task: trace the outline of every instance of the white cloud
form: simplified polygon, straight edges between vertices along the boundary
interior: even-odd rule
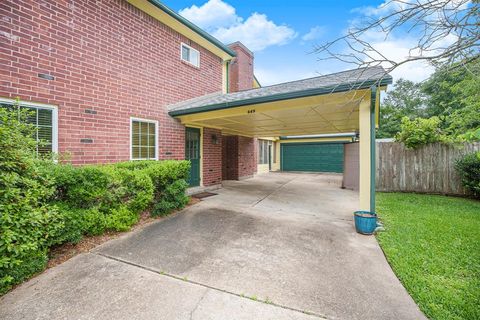
[[[297,36],[296,32],[292,29],[286,26],[276,24],[268,19],[266,15],[257,13],[253,13],[248,19],[241,23],[231,26],[227,28],[223,27],[216,30],[213,34],[216,37],[220,40],[227,43],[229,42],[240,41],[252,51],[259,51],[264,49],[269,46],[285,44]]]
[[[270,46],[286,44],[297,36],[297,33],[291,28],[285,25],[279,25],[269,19],[265,14],[255,13],[251,14],[246,20],[236,14],[235,8],[221,0],[210,0],[199,7],[195,5],[178,11],[183,16],[211,33],[220,40],[226,43],[240,41],[252,51],[260,51]]]
[[[302,40],[305,41],[311,41],[316,40],[322,37],[325,33],[325,28],[321,26],[314,26],[316,27],[312,27],[309,32],[302,36]]]
[[[243,19],[237,15],[234,7],[220,0],[210,0],[199,7],[195,5],[183,9],[179,11],[179,14],[198,25],[200,27],[210,32],[222,27],[227,27],[241,23]]]
[[[428,18],[442,18],[442,7],[443,7],[449,10],[462,10],[466,8],[471,4],[471,0],[438,0],[434,1],[428,0],[387,0],[377,6],[366,6],[355,8],[350,11],[354,13],[359,13],[366,16],[384,16],[391,13],[395,11],[399,11],[407,9],[412,7],[416,7],[421,5],[425,5],[428,7],[435,7],[440,8],[436,11],[431,11],[434,13],[430,16],[422,16],[423,19]]]
[[[372,42],[372,46],[388,59],[394,61],[402,61],[409,56],[409,52],[416,42],[416,40],[411,38],[397,39],[391,39],[384,41]],[[404,78],[416,82],[422,81],[428,78],[435,70],[433,66],[424,61],[413,61],[404,64],[393,70],[391,73],[394,79]],[[384,66],[388,68],[390,66]]]

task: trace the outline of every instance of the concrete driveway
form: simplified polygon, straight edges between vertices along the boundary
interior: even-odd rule
[[[270,173],[249,180],[229,182],[213,196],[177,214],[124,237],[104,244],[88,254],[80,255],[26,283],[0,299],[0,318],[11,319],[317,319],[424,319],[423,315],[394,275],[374,237],[358,235],[354,229],[352,213],[357,207],[357,193],[340,189],[341,176],[316,174]]]

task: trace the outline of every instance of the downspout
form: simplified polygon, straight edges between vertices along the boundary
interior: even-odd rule
[[[372,86],[371,89],[370,127],[370,159],[371,157],[370,166],[370,212],[375,212],[375,201],[376,179],[376,142],[375,133],[376,125],[375,121],[376,115],[375,111],[377,91],[378,90],[376,86]]]
[[[226,63],[226,70],[225,68],[226,72],[226,93],[229,93],[230,89],[229,88],[229,65],[231,60],[227,60]]]

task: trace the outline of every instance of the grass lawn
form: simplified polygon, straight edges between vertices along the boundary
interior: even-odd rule
[[[387,231],[378,234],[377,238],[395,273],[425,315],[431,319],[480,319],[480,201],[444,196],[397,193],[377,193],[377,212]]]

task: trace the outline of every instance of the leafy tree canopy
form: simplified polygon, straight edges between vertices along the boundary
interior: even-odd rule
[[[392,90],[388,92],[380,110],[380,128],[377,134],[378,138],[393,137],[402,131],[402,120],[405,116],[411,120],[418,118],[425,118],[438,117],[438,126],[447,141],[480,140],[480,58],[465,64],[439,67],[436,71],[428,80],[421,84],[414,83],[407,80],[399,79],[395,84]]]
[[[425,100],[426,98],[419,85],[409,80],[399,79],[395,84],[392,90],[388,92],[382,104],[380,111],[380,127],[376,137],[383,138],[387,138],[394,137],[400,130],[402,118],[407,117],[411,119],[418,117],[423,117],[425,114]]]

